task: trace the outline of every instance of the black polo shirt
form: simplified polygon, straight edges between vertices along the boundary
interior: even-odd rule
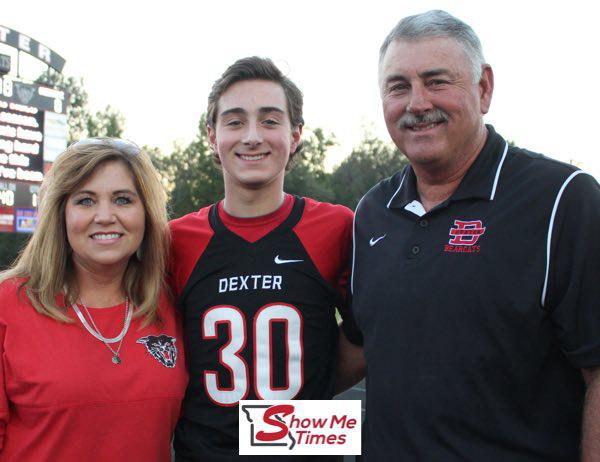
[[[357,206],[352,283],[354,313],[363,335],[367,365],[367,404],[363,451],[365,461],[577,461],[585,388],[580,369],[600,365],[600,189],[595,179],[574,167],[510,145],[489,126],[486,144],[452,197],[426,213],[419,202],[414,172],[410,166],[371,189]]]

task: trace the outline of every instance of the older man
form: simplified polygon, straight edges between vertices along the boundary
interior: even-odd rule
[[[404,18],[387,37],[380,50],[380,87],[385,120],[393,141],[409,160],[411,165],[375,186],[359,203],[355,220],[355,243],[352,285],[354,313],[364,336],[364,349],[367,361],[367,416],[364,437],[365,461],[553,461],[600,460],[600,253],[600,186],[589,174],[543,156],[510,145],[482,120],[491,103],[494,83],[492,69],[484,60],[479,40],[470,26],[441,10]]]

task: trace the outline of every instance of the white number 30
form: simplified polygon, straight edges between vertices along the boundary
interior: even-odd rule
[[[254,382],[255,392],[258,398],[274,400],[285,399],[292,399],[301,391],[303,379],[302,317],[296,307],[280,303],[274,303],[260,308],[254,317],[252,325],[254,342],[253,346],[254,362]],[[204,372],[204,385],[211,400],[220,406],[232,406],[247,396],[249,390],[250,374],[248,366],[240,354],[246,345],[247,333],[245,316],[239,308],[233,306],[222,305],[209,308],[203,316],[202,329],[203,340],[217,339],[217,325],[222,324],[228,325],[229,341],[219,350],[219,360],[231,375],[231,387],[224,387],[219,384],[218,372],[209,370]],[[285,366],[286,382],[282,387],[273,387],[272,340],[272,328],[274,323],[281,323],[284,327],[287,352],[286,356],[287,362]]]

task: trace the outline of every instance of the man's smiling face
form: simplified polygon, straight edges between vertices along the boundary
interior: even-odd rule
[[[380,86],[384,116],[389,133],[398,148],[407,156],[411,163],[434,168],[447,167],[465,156],[469,156],[479,143],[483,123],[482,116],[488,111],[493,88],[491,69],[485,67],[480,80],[474,82],[471,64],[462,46],[455,39],[435,37],[411,41],[397,40],[390,44],[380,65]]]

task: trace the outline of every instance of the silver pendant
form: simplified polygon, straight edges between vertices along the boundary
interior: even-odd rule
[[[112,361],[113,363],[119,365],[117,364],[121,364],[121,358],[120,360],[119,356],[116,355],[112,357]]]

